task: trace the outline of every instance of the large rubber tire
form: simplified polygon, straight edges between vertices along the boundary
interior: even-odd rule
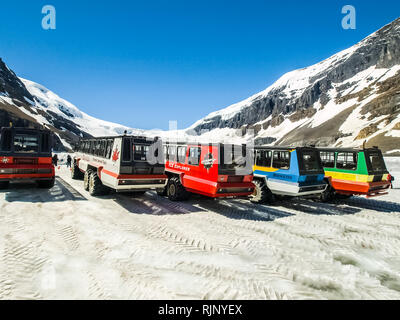
[[[173,177],[168,180],[167,189],[167,194],[168,198],[172,201],[180,201],[188,199],[189,195],[180,181],[179,177]]]
[[[83,180],[83,184],[84,190],[89,191],[89,183],[90,175],[92,174],[92,170],[89,170],[85,171]]]
[[[271,191],[263,180],[262,180],[257,179],[252,182],[255,186],[255,188],[254,192],[250,197],[250,201],[253,203],[260,203],[258,204],[267,203],[271,204],[275,201],[275,197]]]
[[[84,175],[83,174],[80,170],[78,166],[77,166],[75,162],[73,162],[71,169],[71,178],[75,180],[79,180],[83,179]]]
[[[41,188],[46,189],[50,189],[54,186],[55,182],[55,178],[50,179],[52,180],[41,180],[37,181],[38,187]]]
[[[97,172],[92,172],[89,176],[89,194],[92,196],[98,196],[107,194],[110,191],[109,188],[104,186],[98,176]]]
[[[9,181],[3,181],[1,182],[0,183],[0,190],[3,190],[8,188],[9,186]]]

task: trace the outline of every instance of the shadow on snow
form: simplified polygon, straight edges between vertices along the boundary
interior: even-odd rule
[[[188,202],[173,202],[166,198],[158,196],[154,191],[150,191],[145,193],[144,195],[135,195],[127,193],[114,194],[110,196],[116,203],[131,213],[136,214],[164,215],[174,215],[187,214],[197,212],[202,212],[202,209],[194,206]]]
[[[57,177],[55,183],[54,187],[50,189],[41,189],[37,187],[35,183],[11,183],[9,188],[5,190],[1,190],[0,193],[5,193],[5,200],[9,202],[28,202],[37,203],[71,201],[83,201],[87,199],[60,177]]]

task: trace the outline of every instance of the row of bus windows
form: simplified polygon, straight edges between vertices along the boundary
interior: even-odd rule
[[[189,165],[198,166],[200,163],[202,148],[198,146],[189,147],[189,151],[187,154],[188,146],[164,146],[164,155],[166,161],[172,161],[184,164],[186,163],[186,156],[188,153],[188,157],[187,164]],[[246,154],[246,149],[241,146],[228,145],[224,145],[220,150],[221,161],[220,166],[226,168],[235,168],[245,166],[246,162],[245,156]]]
[[[77,151],[88,154],[108,159],[110,159],[112,152],[114,143],[114,139],[99,139],[97,140],[89,140],[81,141],[78,147]],[[132,161],[132,153],[133,155],[133,161],[146,161],[151,146],[139,144],[133,144],[131,139],[127,138],[123,139],[122,146],[122,161],[127,162]],[[155,150],[155,156],[157,157],[158,150]]]
[[[338,152],[340,153],[321,151],[320,154],[321,160],[323,167],[328,168],[335,168],[347,170],[356,170],[357,168],[358,155],[357,152]]]
[[[166,161],[171,161],[180,163],[185,165],[186,161],[187,147],[185,146],[164,146],[164,156]],[[201,147],[190,147],[189,150],[188,160],[188,164],[191,165],[198,166],[200,163],[201,151]]]
[[[281,151],[261,150],[256,150],[255,161],[255,162],[257,166],[266,167],[270,167],[278,169],[288,170],[290,167],[290,152],[288,151]]]
[[[109,159],[111,156],[114,140],[112,139],[99,139],[97,140],[89,140],[81,141],[78,147],[77,151],[84,153],[93,155]]]

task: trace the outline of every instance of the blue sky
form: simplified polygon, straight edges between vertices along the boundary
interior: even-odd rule
[[[2,13],[0,23],[0,57],[20,76],[42,84],[92,116],[138,128],[151,129],[155,128],[168,129],[168,120],[178,120],[178,128],[184,128],[211,112],[237,102],[264,89],[278,79],[283,73],[310,65],[354,44],[376,30],[400,16],[400,1],[354,1],[233,1],[206,0],[198,1],[102,1],[14,0],[1,3]],[[342,15],[341,8],[347,4],[353,5],[357,11],[357,30],[344,30],[341,26]],[[56,8],[57,30],[42,30],[42,7],[49,4]]]

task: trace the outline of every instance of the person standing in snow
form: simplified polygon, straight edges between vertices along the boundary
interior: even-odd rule
[[[67,168],[71,168],[71,165],[72,159],[70,155],[68,155],[67,158]]]
[[[52,159],[54,166],[58,167],[57,166],[58,162],[58,158],[57,154],[55,154]]]

